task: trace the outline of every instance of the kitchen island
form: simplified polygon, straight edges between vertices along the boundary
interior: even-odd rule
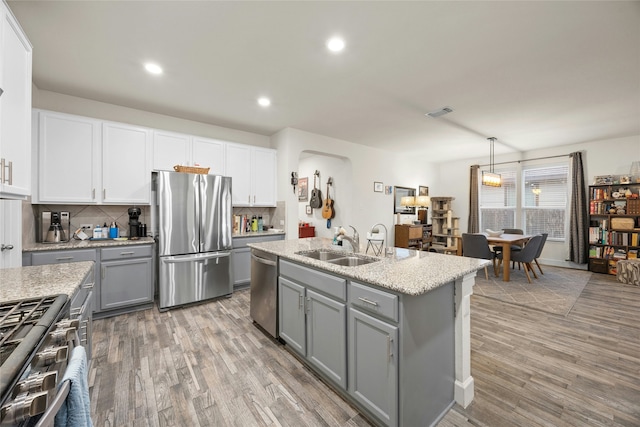
[[[466,408],[473,399],[473,379],[470,373],[470,298],[477,270],[484,268],[488,261],[398,248],[394,248],[393,255],[365,260],[374,261],[365,265],[345,266],[312,258],[308,253],[319,250],[348,254],[342,247],[332,245],[332,240],[323,237],[250,244],[251,248],[277,255],[279,268],[278,329],[280,337],[294,353],[347,399],[355,404],[378,425],[393,426],[435,425],[455,402]]]

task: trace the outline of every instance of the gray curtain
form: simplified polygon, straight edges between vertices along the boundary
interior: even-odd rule
[[[470,181],[469,204],[468,229],[468,233],[479,233],[479,204],[478,183],[478,179],[479,165],[472,165],[470,169]]]
[[[583,168],[582,156],[581,152],[570,153],[571,165],[572,183],[570,217],[570,249],[569,260],[579,264],[584,264],[588,262],[588,201]]]

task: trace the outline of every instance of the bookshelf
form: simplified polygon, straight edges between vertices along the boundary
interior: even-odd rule
[[[593,272],[613,274],[617,273],[617,264],[619,260],[640,258],[640,183],[595,185],[589,186],[589,270]]]

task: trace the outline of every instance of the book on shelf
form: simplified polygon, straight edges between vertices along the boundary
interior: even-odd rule
[[[627,258],[628,259],[637,259],[638,257],[638,250],[636,249],[631,249],[628,251]]]

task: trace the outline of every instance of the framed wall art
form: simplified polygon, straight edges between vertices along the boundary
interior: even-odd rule
[[[382,182],[374,182],[374,192],[380,192],[380,193],[384,191],[384,186]]]
[[[394,214],[415,214],[415,207],[411,206],[402,206],[401,203],[402,198],[408,196],[415,197],[416,193],[415,188],[409,188],[405,187],[395,186],[394,189]]]
[[[306,177],[304,178],[299,178],[298,181],[298,200],[301,201],[307,201],[308,199],[308,178]]]
[[[429,196],[429,188],[426,186],[419,186],[418,196]]]

